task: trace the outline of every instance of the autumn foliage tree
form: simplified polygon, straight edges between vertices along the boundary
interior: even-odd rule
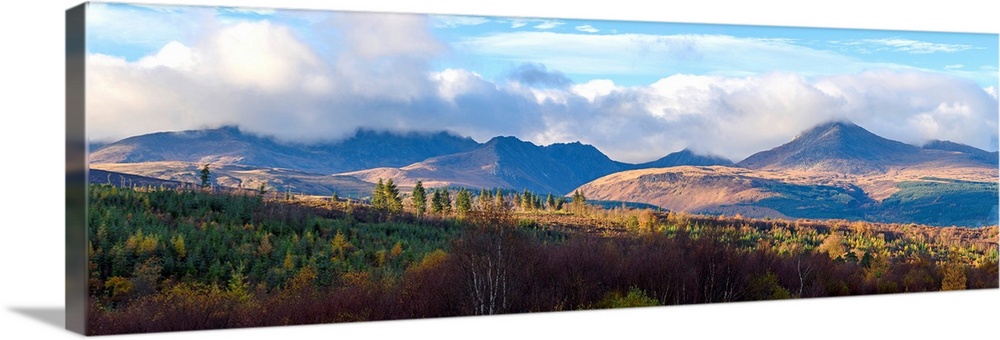
[[[462,273],[465,292],[465,310],[471,315],[490,315],[510,312],[511,307],[515,300],[514,293],[520,277],[518,270],[524,263],[520,257],[526,255],[527,239],[515,230],[516,223],[510,210],[504,207],[492,207],[472,212],[468,216],[469,227],[456,243],[454,252]]]

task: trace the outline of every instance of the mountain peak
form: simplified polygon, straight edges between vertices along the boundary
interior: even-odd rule
[[[857,137],[869,135],[875,136],[872,133],[848,120],[836,120],[820,124],[802,132],[792,140],[806,139],[810,139],[814,140],[818,139],[827,138]]]
[[[708,166],[719,165],[728,166],[732,165],[732,161],[721,157],[715,156],[698,154],[689,148],[683,150],[671,153],[659,159],[649,162],[636,165],[639,168],[660,168],[686,165],[695,166]]]
[[[523,143],[526,141],[523,141],[516,137],[512,136],[496,136],[487,141],[486,144],[511,143]]]
[[[849,121],[833,121],[818,125],[798,135],[791,141],[773,149],[757,153],[740,162],[739,166],[755,169],[792,169],[830,171],[844,173],[866,173],[884,171],[888,165],[897,163],[920,151],[917,147],[881,137]]]

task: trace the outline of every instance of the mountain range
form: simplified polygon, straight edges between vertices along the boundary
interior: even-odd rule
[[[403,166],[432,157],[472,150],[480,145],[473,140],[445,132],[429,133],[393,133],[359,129],[352,137],[340,141],[308,144],[296,143],[283,143],[271,138],[245,133],[235,126],[225,126],[217,129],[170,132],[161,132],[132,137],[105,145],[91,152],[90,163],[133,163],[174,161],[207,164],[236,164],[264,168],[281,168],[321,174],[352,171],[382,166]]]
[[[630,164],[612,160],[594,146],[575,142],[540,146],[509,136],[496,137],[484,143],[445,132],[429,133],[396,133],[359,130],[352,136],[341,141],[310,144],[283,143],[274,139],[242,132],[238,127],[228,126],[216,129],[155,133],[132,137],[103,145],[90,153],[91,167],[170,180],[197,182],[197,170],[207,163],[214,170],[218,184],[247,187],[265,185],[279,188],[294,186],[300,192],[325,195],[336,191],[349,194],[370,192],[365,186],[352,183],[346,187],[333,186],[327,177],[354,178],[373,184],[380,178],[393,178],[395,182],[404,186],[412,186],[419,180],[430,186],[460,186],[478,188],[528,189],[533,191],[560,195],[596,178],[619,171],[656,166],[732,164],[728,159],[696,155],[687,149],[645,164]],[[302,181],[292,184],[278,172],[295,173]],[[308,174],[315,175],[314,179],[304,179]]]
[[[422,133],[398,133],[361,130],[341,141],[307,144],[282,142],[269,137],[250,134],[230,126],[214,129],[156,133],[132,137],[101,146],[90,153],[91,168],[173,181],[196,182],[201,165],[209,164],[217,185],[248,188],[266,187],[317,195],[368,196],[378,179],[391,178],[404,189],[421,180],[427,187],[505,188],[563,195],[579,189],[591,199],[645,203],[676,211],[782,218],[838,218],[942,224],[959,223],[973,225],[996,224],[998,154],[948,141],[931,141],[919,147],[880,137],[850,122],[828,122],[803,132],[784,145],[756,153],[737,163],[685,149],[647,163],[631,164],[612,160],[594,146],[575,142],[541,146],[509,136],[499,136],[482,143],[446,132]],[[968,217],[938,217],[942,211],[955,208],[975,211]],[[941,206],[957,200],[973,206]]]
[[[606,200],[634,201],[651,204],[672,210],[712,214],[740,215],[749,217],[794,219],[799,218],[868,220],[884,222],[979,226],[997,224],[998,178],[997,152],[987,152],[970,146],[944,141],[933,141],[919,147],[880,137],[850,122],[829,122],[805,131],[787,143],[752,155],[732,166],[650,168],[619,172],[597,179],[578,188],[588,197]]]

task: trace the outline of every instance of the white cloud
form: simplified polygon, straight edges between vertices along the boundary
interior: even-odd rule
[[[260,8],[238,7],[220,7],[219,10],[225,12],[243,13],[248,14],[253,14],[261,16],[267,16],[276,14],[278,12],[274,9],[266,8]]]
[[[963,44],[948,44],[936,43],[900,38],[886,38],[882,39],[868,39],[860,40],[851,44],[867,45],[876,50],[889,50],[917,54],[947,53],[959,52],[977,48],[975,46]]]
[[[882,136],[918,145],[930,138],[951,140],[995,151],[998,126],[997,91],[957,77],[923,71],[882,69],[825,76],[799,74],[799,69],[817,63],[850,63],[855,61],[781,41],[736,38],[726,36],[574,35],[534,32],[524,35],[504,35],[467,42],[464,48],[483,47],[510,60],[531,62],[511,69],[510,81],[491,81],[474,72],[456,67],[434,72],[430,62],[446,50],[429,32],[427,17],[343,13],[330,20],[321,45],[307,44],[288,26],[266,21],[217,24],[192,41],[167,41],[136,61],[93,53],[88,56],[88,134],[99,141],[158,131],[202,128],[237,123],[245,130],[300,141],[341,138],[359,127],[402,130],[448,130],[483,141],[496,135],[513,135],[541,144],[576,141],[593,144],[616,160],[642,163],[685,148],[740,160],[751,153],[780,145],[805,129],[831,119],[849,119]],[[667,75],[647,85],[623,86],[603,77],[574,85],[562,72],[608,72],[654,72]],[[673,63],[707,65],[717,73],[704,75],[680,74],[660,65]],[[754,68],[763,63],[781,63],[790,70],[770,73],[771,66]],[[733,75],[731,70],[749,70],[751,74]],[[586,36],[587,47],[573,43]],[[801,58],[812,58],[811,63],[798,63]]]
[[[476,73],[461,69],[447,69],[440,72],[431,73],[430,77],[437,85],[438,95],[453,104],[456,97],[467,93],[482,92],[485,90],[484,86],[491,86],[492,84],[483,79],[482,76]]]
[[[305,44],[289,27],[265,21],[216,22],[215,30],[205,30],[195,46],[172,41],[136,61],[99,54],[88,54],[87,81],[88,135],[95,140],[112,140],[150,132],[204,128],[237,123],[245,130],[275,136],[284,140],[309,141],[340,138],[360,127],[400,130],[452,130],[484,140],[499,134],[522,135],[545,127],[529,89],[501,88],[472,72],[458,69],[430,73],[429,60],[443,51],[443,44],[431,37],[425,17],[415,16],[345,14],[329,20],[331,33],[326,38],[329,57],[321,59],[313,46]]]
[[[699,152],[719,155],[738,161],[756,152],[772,148],[791,140],[797,134],[818,124],[835,119],[848,119],[881,136],[917,145],[931,139],[946,139],[993,151],[997,149],[997,100],[970,82],[949,76],[925,72],[883,70],[811,79],[789,73],[773,73],[742,77],[686,75],[680,74],[667,77],[648,86],[617,87],[611,81],[594,81],[570,87],[568,91],[580,98],[546,102],[543,107],[548,129],[536,136],[540,141],[549,142],[578,140],[593,144],[616,160],[639,162],[652,160],[674,151],[691,148]],[[556,94],[546,93],[546,98],[556,98]]]
[[[582,32],[592,33],[596,33],[600,31],[600,30],[590,25],[579,25],[581,26],[576,26],[575,29]]]
[[[543,64],[570,74],[607,76],[612,75],[665,75],[683,72],[688,72],[730,75],[744,75],[776,71],[796,72],[807,75],[839,73],[845,71],[858,71],[875,66],[846,56],[796,45],[784,40],[740,38],[721,35],[670,35],[624,34],[596,35],[577,33],[534,32],[511,32],[468,38],[455,44],[455,48],[469,53],[516,63],[530,62]]]
[[[964,65],[962,64],[953,64],[951,65],[947,65],[943,68],[950,70],[955,69],[960,69],[964,67]]]
[[[158,6],[137,6],[117,4],[90,3],[87,12],[87,38],[88,44],[94,44],[128,46],[134,49],[144,49],[151,52],[180,37],[189,37],[195,34],[200,28],[199,22],[215,15],[215,10],[208,7]],[[177,15],[164,15],[164,13],[174,13]]]
[[[601,96],[606,96],[612,92],[621,88],[615,85],[613,81],[608,79],[595,79],[582,84],[573,85],[570,90],[574,94],[581,96],[592,102],[597,98]]]
[[[271,92],[301,89],[301,81],[308,78],[317,71],[322,72],[323,66],[317,57],[308,46],[297,40],[288,28],[265,21],[258,22],[244,22],[222,29],[212,36],[203,47],[208,67],[230,85],[246,87]]]
[[[431,16],[435,27],[442,28],[452,28],[464,26],[475,26],[490,22],[490,19],[482,17],[463,16],[443,15],[435,15]]]
[[[527,25],[528,23],[527,21],[523,20],[519,20],[515,19],[510,21],[511,27],[512,28],[519,28]]]
[[[537,29],[544,30],[551,29],[565,24],[566,23],[556,20],[545,20],[540,23],[532,27]]]
[[[138,65],[148,68],[165,67],[183,71],[190,71],[198,62],[191,48],[181,43],[175,41],[171,41],[161,49],[154,55],[147,56],[142,58],[138,61]]]

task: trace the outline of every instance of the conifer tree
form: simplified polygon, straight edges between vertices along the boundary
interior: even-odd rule
[[[501,209],[504,207],[504,202],[502,190],[498,187],[494,197],[494,204],[496,208]]]
[[[414,187],[412,194],[412,205],[418,216],[423,214],[426,210],[427,206],[426,201],[426,193],[421,181],[417,181]]]
[[[209,165],[205,164],[203,168],[202,168],[200,172],[201,186],[202,188],[206,188],[209,187],[210,183],[210,172]]]
[[[402,211],[402,202],[398,188],[390,177],[385,183],[384,187],[385,207],[389,212],[396,213]]]
[[[478,199],[478,203],[481,209],[485,209],[487,205],[491,203],[490,200],[491,202],[490,192],[485,189],[487,188],[482,188],[479,194]]]
[[[442,196],[438,189],[434,189],[433,191],[431,203],[431,208],[433,213],[440,213],[443,211]]]
[[[447,188],[443,188],[442,191],[441,197],[441,201],[444,213],[447,214],[451,212],[452,207],[451,203],[452,203],[450,196],[449,190]]]
[[[468,213],[471,209],[471,195],[469,191],[463,188],[458,191],[455,202],[457,212],[461,215]]]
[[[547,196],[546,201],[546,209],[549,210],[555,210],[555,200],[552,194],[550,192]]]
[[[586,199],[584,195],[580,190],[576,190],[572,197],[572,208],[576,211],[581,211],[585,207]]]
[[[386,209],[385,186],[383,181],[380,177],[375,188],[372,195],[372,202],[371,200],[372,206],[376,209]]]

